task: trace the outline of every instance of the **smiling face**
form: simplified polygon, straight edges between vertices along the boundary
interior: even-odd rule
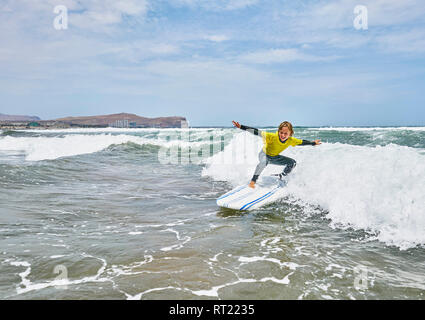
[[[279,131],[278,130],[279,138],[283,141],[287,139],[291,136],[291,132],[288,127],[282,127]]]

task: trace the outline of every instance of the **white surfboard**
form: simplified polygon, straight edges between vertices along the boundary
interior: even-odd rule
[[[256,184],[254,189],[249,187],[248,184],[242,185],[235,188],[223,195],[217,199],[217,206],[238,210],[249,210],[256,209],[266,204],[274,201],[280,197],[281,192],[285,186],[286,182],[273,177],[263,177],[267,178]]]

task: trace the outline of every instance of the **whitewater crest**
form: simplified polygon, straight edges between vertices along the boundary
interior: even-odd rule
[[[299,199],[307,206],[316,205],[322,208],[332,227],[363,230],[376,234],[376,238],[388,245],[392,245],[402,249],[425,245],[425,171],[425,155],[421,149],[391,144],[384,146],[357,146],[339,143],[326,143],[316,147],[296,147],[285,150],[284,155],[296,159],[297,166],[291,175],[286,194],[281,195]],[[227,145],[222,152],[215,154],[207,160],[202,175],[209,176],[218,181],[225,181],[234,187],[250,180],[256,166],[258,153],[258,138],[252,136],[247,138],[241,133],[235,135],[232,142]],[[234,155],[234,145],[240,145],[243,140],[246,146],[240,149],[240,157],[244,162],[223,163],[222,159]],[[279,172],[281,168],[270,164],[262,175]]]
[[[52,160],[64,157],[69,157],[98,152],[104,150],[110,146],[131,143],[141,145],[151,145],[159,147],[158,162],[165,164],[185,164],[189,163],[200,164],[213,153],[217,153],[229,140],[230,134],[222,129],[141,129],[121,129],[116,128],[98,129],[61,129],[44,131],[28,130],[18,132],[22,135],[23,132],[30,134],[36,133],[38,136],[5,136],[0,139],[0,152],[19,152],[25,154],[25,160],[30,161]],[[53,135],[48,137],[44,134]]]
[[[145,131],[145,135],[141,136],[125,133],[115,134],[109,133],[87,134],[88,132],[73,134],[68,134],[61,136],[48,137],[44,136],[32,137],[22,137],[6,136],[0,140],[0,151],[8,152],[12,151],[17,152],[22,152],[25,156],[25,160],[30,161],[53,160],[58,158],[75,156],[94,153],[104,150],[112,145],[118,145],[128,143],[134,143],[140,145],[152,145],[157,146],[165,150],[180,148],[187,149],[189,145],[193,148],[207,144],[201,139],[204,134],[196,130],[194,135],[199,141],[191,141],[183,139],[169,139],[175,135],[173,131],[161,130],[160,134],[152,130],[150,131]]]

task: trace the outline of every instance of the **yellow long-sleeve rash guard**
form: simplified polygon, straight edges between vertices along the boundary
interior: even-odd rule
[[[315,145],[315,142],[311,142],[307,140],[302,140],[297,138],[291,137],[282,142],[279,137],[278,131],[274,132],[268,132],[264,131],[254,128],[242,125],[240,129],[248,131],[254,134],[262,137],[264,145],[263,150],[265,154],[273,157],[279,155],[283,151],[290,146],[305,145]]]
[[[287,139],[282,143],[280,139],[277,131],[273,133],[269,132],[262,131],[261,134],[264,143],[263,150],[265,154],[273,157],[279,155],[282,151],[286,149],[290,146],[295,146],[303,144],[303,140],[292,137],[292,136]]]

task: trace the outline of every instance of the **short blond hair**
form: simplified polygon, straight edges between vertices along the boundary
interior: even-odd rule
[[[279,125],[278,131],[280,131],[282,128],[287,127],[289,130],[291,134],[291,137],[294,133],[293,127],[291,123],[287,121],[285,121],[283,122]]]

